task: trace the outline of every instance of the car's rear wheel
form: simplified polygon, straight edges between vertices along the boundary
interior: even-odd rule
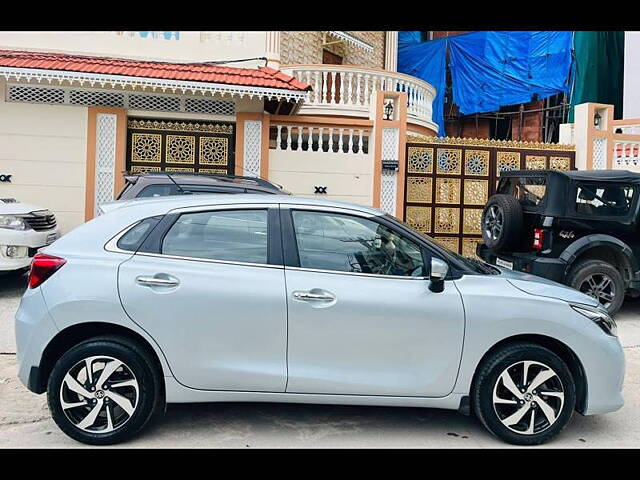
[[[487,203],[483,211],[481,224],[484,243],[492,250],[497,253],[508,248],[516,246],[522,234],[523,222],[523,215],[521,206],[518,200],[514,196],[503,194],[496,194],[491,197]]]
[[[129,439],[143,428],[160,408],[162,400],[160,384],[161,378],[156,370],[154,362],[145,351],[136,344],[125,339],[93,338],[73,347],[62,356],[54,366],[49,379],[47,392],[49,407],[55,422],[67,435],[81,442],[96,445],[113,444]]]
[[[619,270],[614,266],[604,261],[595,259],[580,261],[571,270],[567,279],[569,285],[574,288],[598,300],[603,307],[607,310],[610,315],[614,314],[620,309],[625,297],[625,291],[624,280]]]
[[[474,381],[472,396],[472,401],[474,412],[481,422],[492,434],[509,443],[521,445],[534,445],[543,443],[554,437],[567,425],[575,406],[575,384],[567,365],[553,352],[539,345],[528,343],[518,343],[506,346],[491,353],[480,366]]]

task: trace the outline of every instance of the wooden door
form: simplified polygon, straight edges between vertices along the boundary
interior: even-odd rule
[[[330,50],[323,49],[323,55],[322,64],[343,65],[343,58],[335,53],[328,51]],[[330,72],[328,72],[326,82],[327,87],[326,92],[327,90],[326,98],[324,99],[327,103],[331,103],[331,93],[334,82],[332,76]],[[340,73],[335,73],[335,103],[340,103],[340,90],[341,82]]]

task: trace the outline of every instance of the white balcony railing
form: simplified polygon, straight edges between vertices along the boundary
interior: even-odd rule
[[[368,154],[369,148],[370,128],[345,128],[328,126],[294,125],[271,125],[271,137],[275,136],[274,149],[282,151],[299,151],[325,153],[339,153]]]
[[[407,114],[409,122],[437,130],[437,126],[432,122],[432,103],[435,96],[435,90],[430,84],[410,75],[378,69],[341,65],[283,65],[282,70],[298,79],[311,85],[313,89],[299,111],[300,114],[344,115],[368,118],[371,108],[371,101],[376,98],[371,94],[380,91],[398,91],[407,93]]]

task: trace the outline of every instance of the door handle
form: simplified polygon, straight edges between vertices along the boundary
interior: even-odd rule
[[[335,300],[335,296],[327,293],[314,293],[307,291],[297,291],[293,293],[293,297],[298,300],[305,301],[331,301]]]
[[[181,283],[177,279],[175,280],[168,279],[156,277],[150,277],[140,276],[136,278],[136,282],[141,285],[146,286],[174,287],[176,287]]]

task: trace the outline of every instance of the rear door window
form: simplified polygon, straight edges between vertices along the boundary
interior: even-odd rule
[[[543,202],[546,194],[547,184],[547,180],[544,175],[539,177],[511,177],[503,178],[500,184],[499,193],[511,195],[515,196],[523,206],[535,207],[540,206]]]
[[[631,185],[598,183],[585,183],[577,183],[575,203],[575,212],[581,215],[600,217],[619,217],[627,215],[630,212],[632,200],[635,193],[635,187]]]
[[[267,223],[268,213],[266,209],[246,209],[188,213],[182,214],[166,234],[162,246],[162,254],[246,263],[267,264]]]

